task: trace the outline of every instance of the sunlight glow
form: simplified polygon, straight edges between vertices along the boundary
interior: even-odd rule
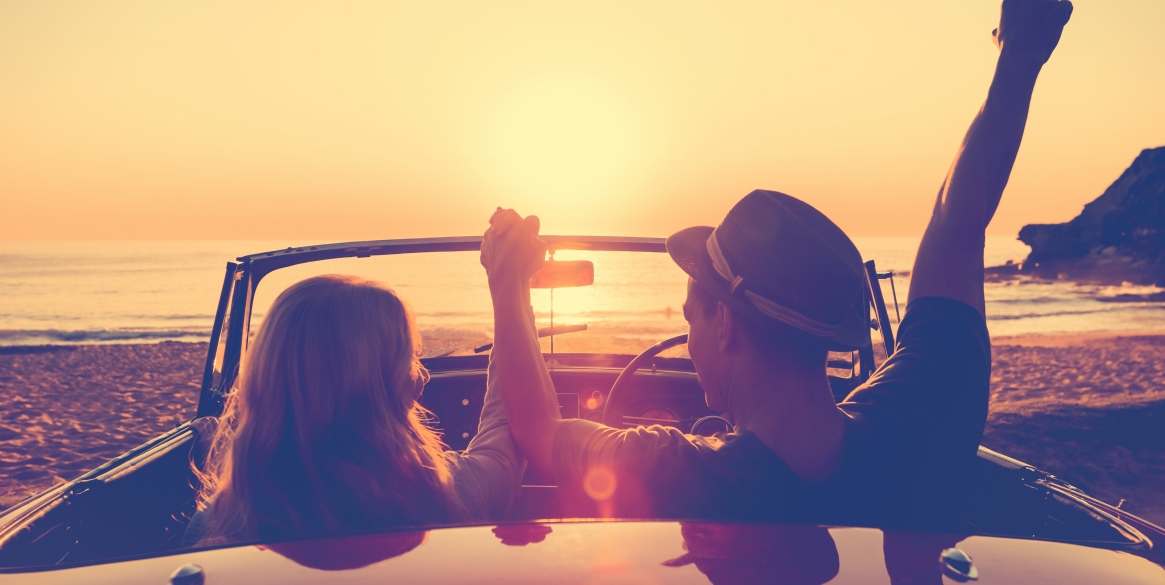
[[[626,180],[640,149],[640,134],[637,128],[637,114],[627,99],[612,85],[599,78],[568,72],[557,72],[518,83],[500,98],[486,124],[486,161],[514,197],[514,205],[529,204],[546,212],[567,210],[575,206],[591,206],[612,201],[610,193]]]
[[[706,3],[644,2],[532,3],[314,2],[119,2],[55,3],[11,0],[0,6],[0,239],[307,239],[313,242],[479,234],[497,204],[541,215],[549,233],[664,236],[691,225],[714,225],[741,196],[756,188],[777,189],[810,202],[851,235],[919,235],[926,226],[937,190],[972,116],[981,107],[998,52],[991,41],[1000,1],[938,2],[932,0]],[[1059,48],[1040,78],[1019,161],[989,233],[1013,236],[1023,224],[1068,221],[1109,185],[1143,148],[1165,145],[1165,75],[1157,75],[1165,49],[1165,2],[1081,0]],[[262,221],[223,222],[223,212]]]

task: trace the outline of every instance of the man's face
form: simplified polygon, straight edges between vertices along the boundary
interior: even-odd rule
[[[705,304],[712,301],[706,295],[694,290],[697,285],[693,279],[689,278],[687,296],[683,309],[684,315],[689,325],[688,344],[688,352],[696,369],[700,385],[704,389],[707,404],[711,409],[719,411],[726,410],[721,391],[721,371],[723,367],[724,356],[719,349],[719,319],[716,306],[709,307]]]

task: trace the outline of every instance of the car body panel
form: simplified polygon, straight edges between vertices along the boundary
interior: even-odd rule
[[[545,523],[432,529],[425,532],[394,532],[259,546],[239,546],[82,567],[4,576],[4,583],[24,585],[56,583],[160,583],[182,565],[197,564],[205,573],[206,583],[447,583],[867,583],[940,583],[953,581],[943,575],[938,556],[944,548],[957,547],[972,557],[982,585],[1042,583],[1070,584],[1117,583],[1165,584],[1165,569],[1149,560],[1123,552],[1056,542],[869,529],[787,525],[657,521]]]

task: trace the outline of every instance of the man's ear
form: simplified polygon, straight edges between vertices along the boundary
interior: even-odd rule
[[[717,302],[717,313],[716,315],[718,348],[721,353],[728,353],[735,345],[734,338],[738,333],[739,324],[735,323],[734,316],[725,304],[721,302]]]

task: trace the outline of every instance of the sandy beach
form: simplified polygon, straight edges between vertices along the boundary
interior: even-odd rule
[[[1046,470],[1112,503],[1126,498],[1126,509],[1165,525],[1165,415],[1165,331],[1133,334],[1087,334],[998,338],[994,340],[991,412],[983,444]],[[0,348],[0,487],[0,508],[13,504],[29,494],[74,477],[193,416],[206,344],[166,342],[147,345],[112,345]]]
[[[1126,498],[1125,509],[1165,526],[1165,331],[1123,334],[1100,333],[1000,338],[993,340],[993,365],[990,414],[982,444],[1048,471],[1112,504]]]
[[[192,417],[196,409],[199,384],[207,350],[206,343],[165,342],[156,344],[16,347],[0,347],[0,462],[0,508],[4,508],[37,491],[66,480],[70,480]]]

